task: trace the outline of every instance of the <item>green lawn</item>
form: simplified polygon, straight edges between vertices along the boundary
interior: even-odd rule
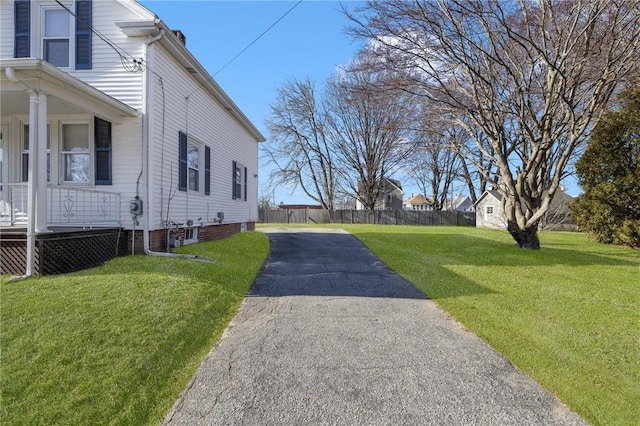
[[[215,265],[182,259],[137,256],[115,259],[102,267],[71,274],[8,283],[3,276],[0,291],[0,389],[0,425],[44,424],[158,424],[235,313],[268,252],[266,235],[250,232],[213,242],[184,247],[180,250],[215,259]],[[471,228],[339,225],[359,238],[389,265],[435,300],[438,304],[594,425],[640,424],[640,261],[639,250],[590,243],[582,234],[541,233],[542,250],[534,251],[517,250],[506,232]]]
[[[640,425],[640,251],[628,248],[590,243],[585,235],[572,233],[540,233],[542,250],[530,251],[514,248],[512,239],[506,232],[468,228],[353,225],[342,227],[358,237],[389,266],[415,285],[457,319],[591,423],[597,425]]]
[[[115,259],[101,267],[76,273],[8,283],[6,275],[0,279],[0,341],[1,347],[0,370],[0,422],[3,426],[56,424],[91,425],[107,424],[128,425],[159,424],[233,316],[263,263],[268,251],[268,240],[264,234],[248,231],[223,240],[183,247],[180,251],[214,259],[214,264],[175,258],[136,256]]]

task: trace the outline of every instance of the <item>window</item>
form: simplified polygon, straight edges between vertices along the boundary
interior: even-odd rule
[[[62,124],[61,162],[64,182],[85,183],[89,183],[89,164],[90,160],[89,151],[89,125],[85,123],[81,124]]]
[[[31,2],[27,0],[16,0],[14,4],[14,57],[18,58],[23,57],[36,56],[31,54],[31,41],[34,29],[36,38],[41,42],[40,49],[41,57],[56,66],[72,69],[75,63],[75,69],[92,69],[92,29],[92,0],[75,0],[75,11],[53,6],[47,6],[40,9],[40,13],[34,16],[35,20],[32,28],[31,15]]]
[[[493,206],[487,206],[486,209],[486,215],[488,216],[493,215],[494,211],[494,210]]]
[[[198,229],[196,228],[185,228],[184,240],[184,244],[187,244],[194,243],[198,242]]]
[[[237,200],[242,200],[247,201],[247,195],[248,190],[247,185],[247,168],[241,164],[233,160],[232,165],[232,199]]]
[[[188,176],[188,189],[191,191],[199,191],[199,160],[199,146],[192,142],[188,142],[187,154]]]
[[[70,15],[66,10],[57,8],[55,9],[44,9],[43,14],[44,28],[42,42],[42,49],[43,59],[58,67],[69,67],[70,36],[71,30],[70,31],[71,22]]]
[[[24,125],[23,130],[23,140],[22,163],[22,182],[28,182],[29,166],[29,125]],[[50,182],[50,125],[47,125],[47,167],[47,182]]]
[[[178,189],[181,191],[188,191],[199,192],[204,180],[204,191],[205,195],[210,195],[210,178],[211,162],[210,148],[190,139],[186,133],[179,131],[179,145],[178,149],[179,159],[179,166]],[[204,168],[204,174],[200,172]]]

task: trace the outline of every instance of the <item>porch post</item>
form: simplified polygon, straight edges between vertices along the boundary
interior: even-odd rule
[[[39,163],[38,158],[39,151],[38,147],[39,141],[39,110],[40,96],[37,92],[32,90],[29,94],[30,96],[29,119],[29,143],[27,197],[28,195],[27,224],[27,243],[26,276],[33,276],[35,267],[35,245],[37,201],[37,183],[39,171],[38,166]]]
[[[36,179],[36,205],[35,228],[36,234],[48,231],[47,226],[48,205],[47,202],[47,144],[48,133],[47,128],[48,115],[47,111],[48,105],[48,99],[46,94],[39,93],[38,115],[37,164],[33,163],[38,171]]]

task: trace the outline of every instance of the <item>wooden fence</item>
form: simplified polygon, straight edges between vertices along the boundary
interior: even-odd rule
[[[287,209],[267,210],[259,209],[259,221],[263,223],[329,223],[374,224],[417,225],[475,226],[475,212],[444,211],[419,211],[385,210],[366,211],[362,210],[337,210],[333,211],[314,209]]]

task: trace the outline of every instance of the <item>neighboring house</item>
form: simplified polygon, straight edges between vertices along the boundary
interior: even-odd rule
[[[449,198],[445,201],[445,205],[443,206],[443,210],[451,211],[470,212],[474,212],[475,210],[474,204],[470,197],[466,196],[462,194],[458,194],[455,198],[451,199]]]
[[[255,227],[258,213],[257,199],[258,143],[266,139],[186,48],[183,33],[171,30],[155,14],[133,0],[68,0],[52,1],[1,1],[0,6],[0,80],[1,86],[0,149],[0,272],[34,274],[59,272],[93,265],[123,252],[162,252],[173,246],[212,239]],[[79,259],[72,265],[67,262],[75,256]]]
[[[489,228],[506,229],[507,223],[503,213],[502,202],[502,197],[498,190],[490,190],[484,192],[480,197],[475,204],[476,212],[476,226]],[[540,223],[539,229],[574,230],[577,228],[572,224],[569,211],[569,205],[574,198],[560,190],[556,192],[549,209],[547,213]]]
[[[403,193],[401,183],[397,180],[389,178],[383,178],[380,188],[380,194],[374,208],[376,210],[402,210],[403,206]],[[356,200],[356,210],[364,210],[364,206],[360,201]]]
[[[488,190],[483,193],[475,203],[476,215],[476,227],[483,227],[501,229],[506,229],[506,222],[504,218],[502,204],[501,205],[502,195],[496,190]]]
[[[422,211],[429,211],[433,210],[433,201],[422,194],[414,195],[403,203],[403,210]]]

